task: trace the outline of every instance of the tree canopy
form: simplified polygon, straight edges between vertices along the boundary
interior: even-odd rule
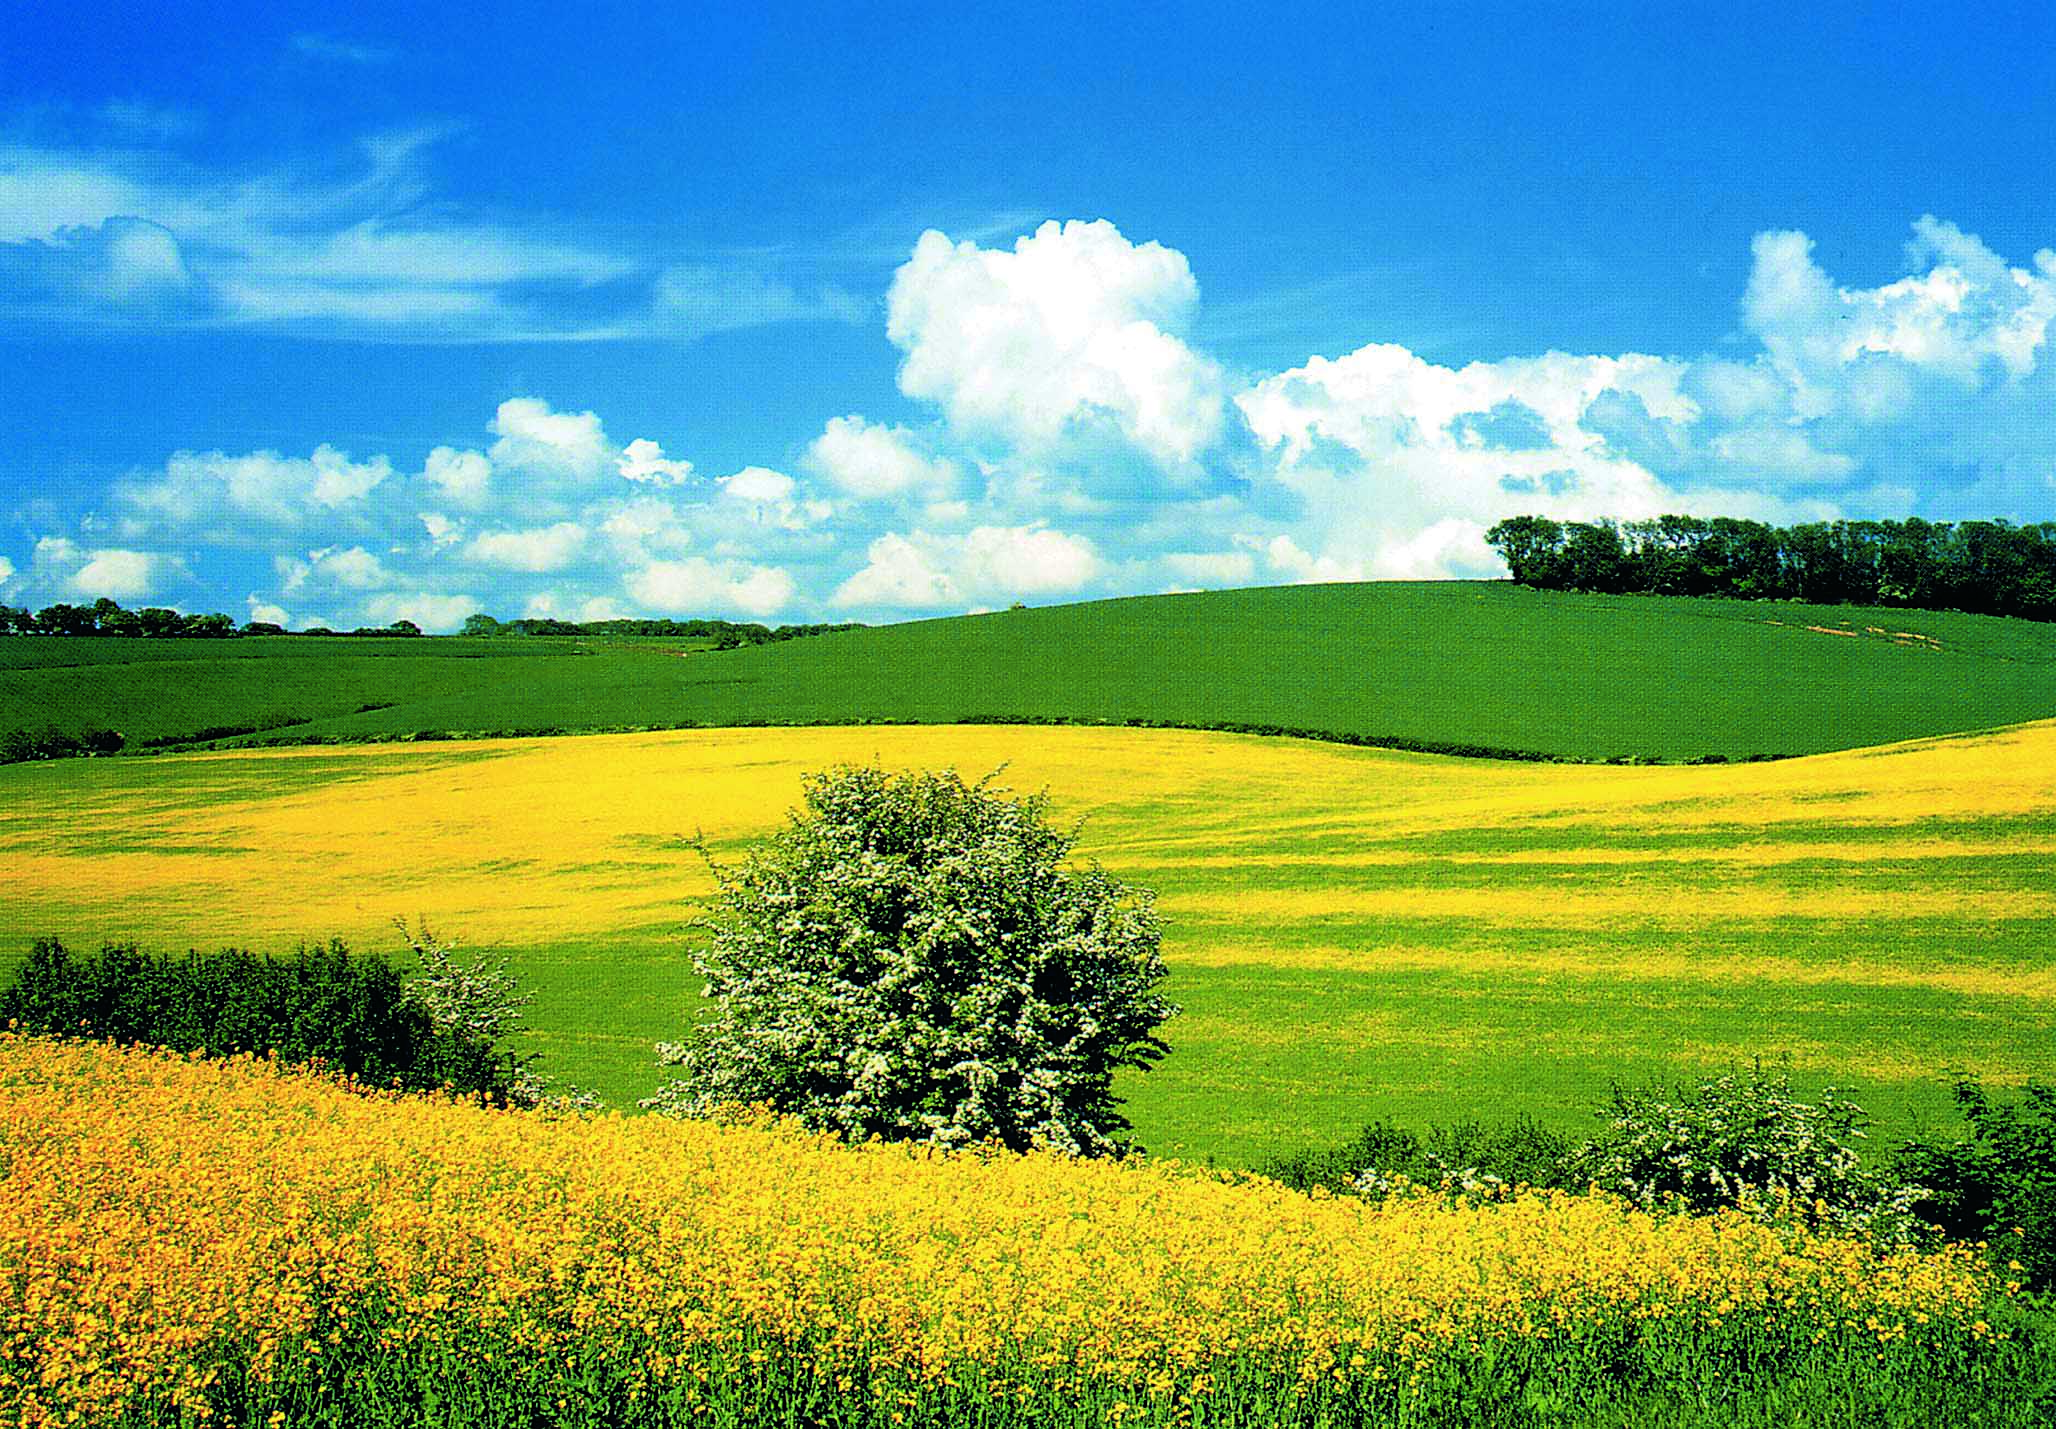
[[[1638,522],[1560,522],[1535,515],[1498,522],[1486,535],[1518,583],[1545,589],[1754,599],[1789,598],[1813,603],[1911,607],[2056,620],[2056,523],[2017,526],[2005,521],[1832,521],[1780,528],[1749,520],[1666,515]]]

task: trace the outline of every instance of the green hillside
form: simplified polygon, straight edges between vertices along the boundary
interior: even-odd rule
[[[266,737],[866,720],[1063,719],[1272,726],[1381,740],[1476,746],[1583,758],[1799,755],[2056,715],[2056,625],[1949,613],[1543,592],[1500,583],[1347,583],[1135,598],[899,624],[716,653],[689,642],[560,638],[349,640],[138,641],[15,637],[0,642],[0,726],[102,723],[138,740],[226,727],[277,725]]]

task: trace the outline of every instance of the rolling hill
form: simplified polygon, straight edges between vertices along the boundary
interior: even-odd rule
[[[249,740],[386,738],[422,732],[566,731],[766,723],[1065,721],[1279,729],[1406,747],[1594,759],[1795,756],[2056,716],[2056,625],[1947,613],[1541,592],[1497,582],[1396,582],[1272,588],[1132,598],[912,622],[716,653],[695,642],[568,638],[270,639],[165,642],[21,637],[0,641],[0,727],[103,724],[138,742],[249,728]]]

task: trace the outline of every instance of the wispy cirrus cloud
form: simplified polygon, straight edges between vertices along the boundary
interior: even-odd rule
[[[531,215],[469,213],[439,197],[435,158],[462,126],[425,124],[364,136],[344,148],[255,171],[230,171],[180,146],[193,133],[174,111],[126,100],[101,117],[121,130],[122,146],[0,143],[0,316],[62,326],[258,328],[300,336],[434,343],[527,340],[695,339],[716,332],[800,321],[860,322],[873,310],[834,281],[780,271],[777,255],[719,255],[697,259],[603,232],[600,227]]]
[[[141,99],[115,99],[100,105],[94,112],[96,118],[118,129],[160,140],[188,139],[200,134],[206,127],[205,117],[196,110],[182,106],[157,103]]]

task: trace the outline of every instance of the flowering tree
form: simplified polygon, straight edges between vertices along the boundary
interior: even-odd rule
[[[1165,974],[1151,895],[1125,887],[1098,869],[1067,866],[1076,835],[1051,826],[1045,796],[1018,798],[947,772],[889,773],[877,767],[847,765],[806,779],[803,806],[780,833],[732,867],[720,867],[708,942],[694,954],[715,1014],[684,1042],[659,1046],[660,1060],[680,1075],[645,1104],[678,1114],[701,1114],[723,1105],[764,1103],[849,1139],[913,1139],[948,1147],[984,1142],[1094,1156],[1123,1150],[1111,1076],[1122,1067],[1145,1068],[1168,1050],[1153,1032],[1176,1009],[1154,990]]]

